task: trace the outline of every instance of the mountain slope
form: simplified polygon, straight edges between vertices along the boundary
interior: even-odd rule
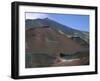
[[[43,26],[45,27],[41,27],[31,28],[27,30],[26,31],[25,40],[26,44],[26,63],[25,61],[26,65],[26,68],[37,67],[41,67],[56,66],[55,64],[61,62],[59,63],[63,63],[63,59],[62,54],[66,55],[64,56],[66,60],[70,59],[70,60],[74,58],[75,59],[81,59],[77,61],[80,61],[80,63],[76,64],[78,63],[72,63],[71,65],[78,65],[78,64],[82,65],[81,58],[86,57],[84,58],[88,57],[87,49],[80,44],[81,43],[76,42],[70,38],[69,38],[58,31],[54,29],[53,28],[48,26]],[[70,65],[70,63],[71,62],[67,62],[66,61],[65,65]],[[63,65],[61,64],[57,64],[57,66]],[[84,52],[84,51],[86,51],[85,55]],[[67,55],[67,59],[66,57]]]
[[[30,19],[25,20],[25,29],[26,27],[25,34],[25,60],[26,58],[25,63],[26,63],[25,66],[26,68],[41,67],[58,66],[67,66],[84,65],[89,65],[89,32],[80,31],[75,29],[73,29],[67,26],[65,26],[53,20],[46,18],[44,19],[40,19],[28,20]]]
[[[39,19],[29,20],[28,18],[25,22],[27,23],[25,23],[26,29],[27,30],[31,28],[35,28],[39,27],[50,26],[51,27],[57,31],[59,31],[59,32],[64,34],[65,35],[70,37],[77,36],[79,37],[88,43],[89,43],[89,34],[90,33],[81,31],[74,29],[73,29],[67,26],[61,24],[53,20],[46,18],[44,19]]]

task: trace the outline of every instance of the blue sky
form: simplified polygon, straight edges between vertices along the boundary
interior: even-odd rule
[[[89,31],[89,16],[87,15],[82,15],[68,14],[58,14],[44,13],[26,13],[26,19],[35,19],[40,18],[41,19],[48,18],[53,20],[62,24],[70,27],[78,30],[85,31]]]

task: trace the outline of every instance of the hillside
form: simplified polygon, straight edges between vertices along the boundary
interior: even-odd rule
[[[73,29],[68,27],[66,27],[63,25],[49,19],[36,19],[34,20],[26,20],[26,25],[25,42],[25,50],[26,48],[25,54],[26,52],[25,58],[26,58],[25,62],[26,68],[41,67],[59,66],[70,66],[81,65],[85,65],[89,64],[89,47],[88,43],[84,40],[83,41],[82,36],[84,37],[88,35],[78,30]],[[77,34],[75,33],[79,33],[79,35]],[[71,60],[73,61],[68,61]],[[73,34],[74,32],[74,36]],[[79,60],[76,60],[77,59]]]
[[[31,28],[35,28],[40,27],[49,26],[58,31],[62,31],[60,32],[65,33],[63,34],[70,37],[74,36],[77,36],[84,40],[88,43],[89,43],[89,32],[80,31],[80,30],[73,29],[67,26],[61,24],[55,21],[48,18],[44,18],[46,19],[36,19],[32,20],[28,19],[25,21],[26,30],[30,29]]]

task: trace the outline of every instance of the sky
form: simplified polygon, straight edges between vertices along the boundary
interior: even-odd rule
[[[68,26],[75,29],[83,31],[85,31],[89,32],[89,15],[85,15],[71,14],[59,14],[45,13],[34,13],[26,12],[25,16],[27,20],[28,19],[35,19],[40,18],[41,19],[48,18],[60,23],[66,26]]]

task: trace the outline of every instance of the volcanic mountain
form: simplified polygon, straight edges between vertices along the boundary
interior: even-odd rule
[[[82,39],[82,37],[85,37],[81,31],[69,28],[70,27],[66,27],[54,21],[47,19],[38,19],[34,20],[26,20],[26,27],[25,40],[26,58],[26,68],[37,67],[45,67],[52,66],[71,65],[77,65],[88,64],[89,62],[88,42],[87,41]],[[71,60],[73,59],[77,59],[79,60],[69,62],[65,60]],[[73,33],[76,33],[80,34],[82,35],[77,36],[75,35],[74,37]],[[82,61],[84,61],[83,57],[84,59],[85,57],[85,62]],[[86,60],[87,58],[87,62]],[[80,60],[81,59],[83,60]]]
[[[26,19],[25,22],[25,26],[26,30],[31,29],[29,28],[34,28],[41,27],[48,26],[58,31],[60,31],[60,33],[62,33],[67,36],[72,37],[74,36],[79,37],[84,40],[88,43],[89,43],[89,32],[77,30],[76,29],[72,29],[72,28],[59,23],[55,21],[48,18],[43,18],[45,19],[32,19],[34,20],[30,19]]]

